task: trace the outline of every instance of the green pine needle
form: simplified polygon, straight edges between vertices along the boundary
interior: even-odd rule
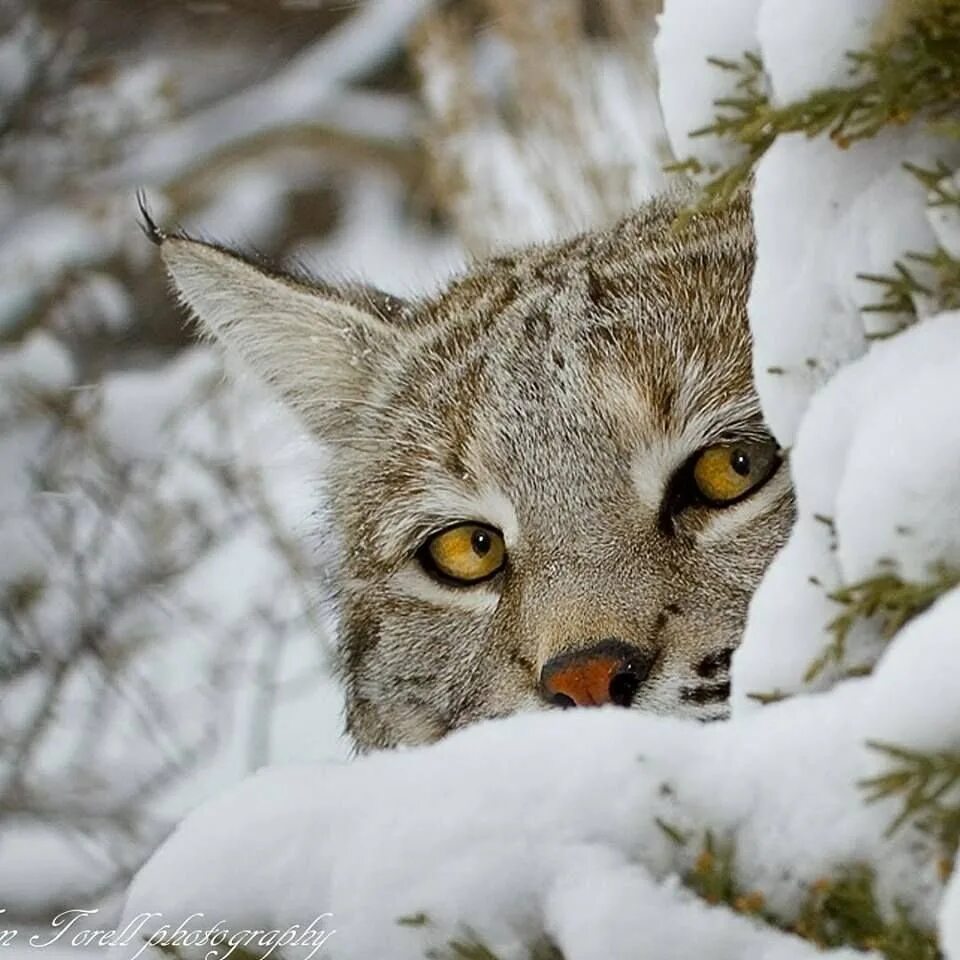
[[[846,653],[846,640],[857,621],[878,617],[883,636],[890,638],[906,623],[929,608],[938,598],[960,585],[960,571],[939,567],[933,571],[930,580],[923,582],[908,582],[893,573],[879,575],[840,589],[829,595],[831,599],[845,608],[827,627],[834,636],[822,654],[809,666],[804,678],[806,682],[812,681],[830,664],[842,664]]]
[[[943,845],[945,857],[950,860],[954,858],[960,845],[960,754],[949,752],[924,753],[885,743],[870,741],[868,747],[884,754],[892,763],[887,772],[861,782],[860,786],[867,791],[867,803],[898,797],[902,800],[901,810],[887,832],[891,834],[910,821],[937,837]]]
[[[902,126],[917,116],[939,130],[956,128],[960,136],[957,106],[960,101],[960,0],[939,0],[917,6],[913,17],[891,38],[875,44],[866,51],[848,53],[850,84],[817,90],[802,100],[776,107],[769,100],[763,64],[755,54],[747,53],[739,60],[708,58],[717,69],[738,75],[734,95],[716,100],[714,121],[690,133],[692,137],[714,137],[737,145],[742,159],[724,169],[707,165],[695,157],[686,158],[668,169],[689,173],[710,173],[711,179],[704,185],[702,206],[726,202],[749,178],[756,164],[780,134],[800,133],[810,138],[826,136],[841,150],[860,140],[871,138],[890,126]]]

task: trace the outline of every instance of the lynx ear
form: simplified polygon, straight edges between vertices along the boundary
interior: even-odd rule
[[[163,258],[178,291],[206,331],[223,344],[291,407],[311,431],[328,439],[352,423],[359,407],[365,402],[379,366],[387,366],[413,335],[365,310],[335,290],[314,287],[291,278],[269,273],[232,253],[182,236],[167,236],[160,243]]]

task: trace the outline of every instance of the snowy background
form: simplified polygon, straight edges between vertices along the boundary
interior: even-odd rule
[[[317,602],[323,595],[322,544],[314,517],[322,500],[323,452],[310,447],[251,384],[227,385],[215,352],[194,342],[192,328],[171,297],[155,251],[138,228],[135,191],[144,187],[155,218],[334,277],[359,278],[401,295],[431,289],[463,264],[465,250],[546,237],[615,217],[654,191],[668,155],[659,124],[649,42],[651,4],[448,3],[442,16],[419,0],[343,3],[259,0],[131,4],[121,0],[4,0],[0,5],[0,539],[0,898],[8,923],[43,922],[62,907],[95,901],[114,911],[132,874],[180,817],[198,802],[263,765],[291,760],[344,760],[350,747],[339,738],[341,698],[329,675],[331,635]]]
[[[0,3],[0,491],[0,901],[8,924],[43,921],[62,907],[103,901],[114,908],[132,873],[181,815],[199,800],[265,764],[282,760],[343,758],[339,692],[328,676],[329,633],[315,606],[323,584],[310,517],[318,509],[320,457],[249,387],[226,387],[216,354],[199,345],[168,292],[155,250],[138,230],[135,189],[145,187],[157,216],[279,258],[295,258],[326,273],[359,275],[397,293],[429,286],[460,263],[462,255],[429,191],[406,44],[418,4],[49,2]]]
[[[690,136],[754,97],[775,113],[819,90],[857,84],[847,53],[893,38],[914,13],[941,1],[667,0],[654,45],[647,0],[492,0],[444,5],[383,0],[358,5],[231,3],[129,5],[5,3],[0,62],[0,257],[2,557],[0,896],[9,920],[42,921],[57,907],[102,901],[116,912],[128,880],[186,810],[257,768],[287,761],[326,761],[264,772],[190,815],[133,882],[125,912],[163,911],[167,920],[202,911],[236,928],[282,929],[332,911],[334,957],[757,959],[882,956],[897,960],[960,960],[960,880],[953,868],[960,823],[960,321],[929,268],[892,309],[877,312],[878,276],[893,276],[906,256],[960,256],[960,205],[944,204],[904,163],[934,170],[956,194],[957,130],[903,110],[863,138],[781,132],[755,153],[735,136]],[[797,526],[758,591],[733,669],[733,720],[707,727],[613,710],[512,718],[462,732],[433,747],[347,763],[328,666],[329,626],[317,620],[322,544],[309,536],[324,462],[248,384],[225,388],[215,356],[191,344],[134,218],[133,188],[147,187],[156,216],[331,273],[359,275],[398,294],[431,287],[473,252],[605,222],[667,184],[663,164],[694,158],[702,180],[749,163],[759,252],[749,309],[763,412],[789,457],[798,497]]]

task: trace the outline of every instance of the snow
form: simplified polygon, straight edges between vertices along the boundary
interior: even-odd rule
[[[693,0],[669,0],[660,17],[660,29],[654,45],[659,72],[659,91],[665,126],[676,157],[682,160],[694,154],[707,164],[725,164],[740,160],[740,151],[712,139],[692,137],[690,133],[711,125],[716,111],[714,100],[735,94],[735,75],[719,70],[708,62],[709,57],[739,62],[747,52],[755,52],[756,42],[753,36],[760,0],[731,0],[727,2],[706,4]]]
[[[36,16],[31,13],[23,13],[0,40],[0,106],[5,111],[29,85],[37,55],[48,55],[52,39],[42,28]]]
[[[370,175],[362,178],[347,189],[348,201],[341,224],[321,242],[303,244],[294,251],[294,259],[314,272],[331,278],[348,277],[354,282],[363,282],[401,297],[421,295],[439,287],[464,265],[462,249],[450,238],[427,235],[426,231],[399,227],[400,213],[404,198],[398,183],[387,178]],[[357,262],[357,250],[363,250],[362,262]]]
[[[60,303],[56,304],[51,311],[51,327],[59,332],[87,335],[103,332],[117,333],[129,328],[135,317],[132,299],[129,292],[118,280],[107,273],[89,270],[79,279],[74,289],[70,290]]]
[[[767,420],[782,445],[791,446],[810,397],[833,373],[867,350],[868,336],[879,332],[876,316],[861,309],[881,299],[877,286],[857,279],[857,273],[889,275],[906,250],[929,254],[936,244],[924,207],[924,189],[902,169],[905,161],[930,164],[934,141],[909,130],[885,133],[872,140],[856,143],[842,153],[828,141],[792,134],[779,138],[757,166],[753,208],[759,251],[749,307],[754,343],[754,373]],[[955,148],[944,147],[932,156],[956,158]]]
[[[717,843],[735,842],[737,883],[744,890],[764,890],[767,907],[789,921],[816,880],[842,865],[872,864],[882,902],[913,908],[918,922],[930,922],[941,887],[924,834],[908,827],[888,836],[896,803],[864,804],[858,780],[875,772],[877,760],[864,741],[880,739],[921,748],[951,749],[960,745],[960,656],[948,626],[960,613],[960,596],[952,596],[903,631],[874,675],[823,695],[777,704],[733,723],[702,725],[609,709],[519,716],[476,726],[428,748],[370,756],[345,767],[273,769],[192,813],[134,883],[125,909],[128,919],[146,910],[160,911],[166,920],[199,911],[233,925],[284,929],[321,909],[333,913],[338,957],[412,957],[470,930],[500,956],[519,957],[522,945],[549,933],[567,958],[690,956],[708,935],[712,956],[742,956],[745,947],[770,957],[815,956],[815,948],[679,893],[672,878],[690,869],[708,829]],[[681,846],[656,827],[657,818],[691,838]],[[430,921],[419,928],[398,925],[397,918],[422,914]],[[905,668],[924,695],[904,696]],[[633,911],[619,912],[638,892]]]
[[[52,207],[28,215],[9,225],[0,236],[0,329],[15,322],[37,297],[51,288],[67,269],[92,264],[107,251],[112,239],[102,223],[92,227],[91,218],[69,209]]]
[[[710,960],[740,960],[745,957],[761,960],[802,960],[818,956],[831,960],[854,960],[865,955],[847,949],[816,951],[807,943],[762,929],[721,910],[711,908],[669,880],[658,882],[633,865],[590,848],[583,857],[575,854],[567,870],[550,891],[548,931],[554,941],[565,944],[567,957],[595,960],[610,958],[649,958],[653,960],[684,960],[703,955],[704,944],[709,944]],[[669,930],[663,921],[669,917]]]
[[[0,371],[3,375],[5,383],[11,385],[18,383],[21,389],[28,387],[52,391],[65,389],[74,383],[74,365],[68,350],[55,338],[45,331],[36,331],[28,337],[18,349],[6,349],[0,353]]]
[[[67,664],[52,714],[33,743],[22,798],[69,796],[64,812],[50,799],[40,803],[50,814],[24,824],[7,823],[0,835],[0,902],[25,913],[51,895],[58,903],[79,901],[125,862],[129,870],[194,803],[270,760],[345,758],[349,748],[341,738],[342,695],[330,677],[329,626],[320,620],[305,575],[291,576],[290,563],[310,568],[307,551],[291,545],[309,542],[323,456],[305,444],[291,423],[249,387],[224,388],[221,364],[210,349],[195,349],[160,367],[114,373],[95,389],[77,390],[69,351],[51,334],[39,330],[0,357],[1,408],[9,417],[32,389],[69,398],[91,418],[90,435],[60,440],[39,411],[0,439],[0,486],[5,498],[0,520],[0,589],[34,576],[44,587],[30,609],[29,649],[3,648],[12,663],[30,651],[49,665]],[[37,669],[5,682],[0,724],[11,750],[30,716],[43,717],[55,675]],[[238,472],[240,493],[231,496],[219,470],[229,463]],[[83,837],[89,821],[106,833],[105,848]],[[50,489],[30,492],[33,470],[45,471]],[[114,487],[109,463],[125,464],[123,492]],[[2,768],[0,792],[8,789],[16,768]],[[98,657],[77,656],[78,645],[94,643]],[[167,581],[151,572],[168,564],[174,573]],[[212,544],[202,544],[206,529],[215,533]],[[63,829],[76,818],[82,831]],[[85,493],[103,490],[103,500]],[[93,451],[110,451],[102,461]]]
[[[148,60],[120,69],[108,87],[78,85],[71,93],[70,101],[62,107],[70,119],[68,130],[73,136],[98,138],[107,140],[120,138],[126,133],[168,120],[170,115],[170,103],[165,92],[169,77],[163,63]]]
[[[864,398],[861,417],[847,455],[843,480],[837,492],[835,513],[840,567],[845,581],[854,583],[892,567],[906,580],[924,581],[936,567],[960,568],[960,436],[956,429],[960,408],[956,385],[960,382],[960,355],[956,350],[960,327],[960,312],[942,314],[903,336],[916,342],[879,344],[874,356],[884,347],[888,370],[883,380],[888,386],[882,397]],[[875,477],[875,483],[863,483],[863,477]],[[912,351],[917,358],[914,366],[910,365]]]
[[[941,944],[946,960],[957,960],[960,956],[960,871],[956,871],[949,884],[942,903],[939,922],[939,927],[941,935]]]
[[[769,74],[774,102],[779,105],[803,98],[819,88],[851,85],[851,75],[848,51],[867,49],[875,35],[878,18],[886,12],[890,0],[848,0],[840,5],[830,0],[809,0],[801,5],[786,0],[764,0],[759,8],[756,33]]]
[[[743,643],[736,653],[733,686],[734,709],[750,709],[751,693],[770,691],[790,692],[804,689],[804,674],[829,640],[825,627],[840,611],[827,595],[845,583],[854,583],[891,571],[912,582],[928,580],[937,564],[955,568],[960,561],[960,474],[955,425],[960,409],[955,383],[960,375],[960,315],[954,312],[935,317],[889,340],[878,342],[868,355],[842,369],[812,401],[790,458],[799,514],[789,542],[773,562],[753,599]],[[850,651],[850,663],[861,665],[873,659],[883,643],[878,631],[860,624]]]

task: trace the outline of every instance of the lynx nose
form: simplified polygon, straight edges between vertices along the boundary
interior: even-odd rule
[[[541,690],[546,700],[554,705],[563,707],[615,705],[629,707],[642,683],[648,675],[652,662],[649,656],[637,648],[617,639],[611,638],[604,640],[589,648],[559,655],[546,662],[541,671]]]

